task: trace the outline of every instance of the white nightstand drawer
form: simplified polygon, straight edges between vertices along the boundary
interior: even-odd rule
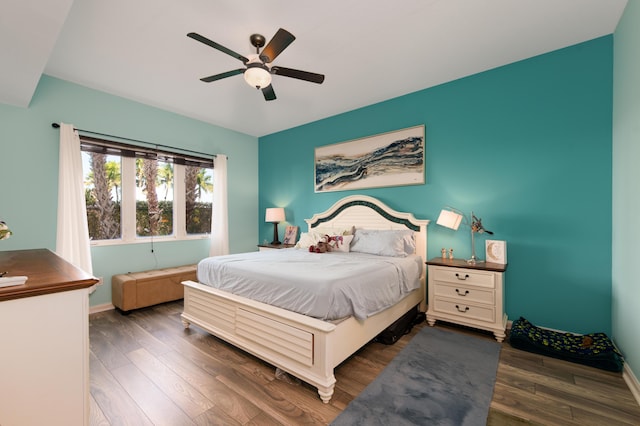
[[[436,311],[448,314],[452,314],[458,317],[484,321],[489,322],[495,322],[495,309],[491,306],[480,306],[453,301],[445,299],[436,298],[434,303]]]
[[[452,299],[463,303],[470,302],[474,302],[491,305],[492,307],[495,303],[495,294],[494,290],[471,286],[453,285],[449,283],[437,283],[436,281],[434,291],[436,297],[443,297]]]
[[[433,273],[433,277],[430,277],[435,281],[443,281],[458,284],[462,284],[480,286],[490,288],[495,288],[495,276],[493,273],[459,268],[441,268],[435,267],[429,272]]]

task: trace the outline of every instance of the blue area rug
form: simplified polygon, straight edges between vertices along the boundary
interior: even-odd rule
[[[501,345],[497,342],[468,335],[425,326],[388,365],[376,379],[365,388],[334,421],[331,425],[383,425],[387,426],[406,425],[445,425],[458,426],[485,425],[493,392]]]

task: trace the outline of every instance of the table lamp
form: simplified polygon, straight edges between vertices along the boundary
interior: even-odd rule
[[[439,225],[455,230],[457,230],[462,222],[463,223],[471,228],[471,258],[467,260],[467,264],[475,264],[483,261],[479,261],[476,256],[474,239],[475,233],[486,233],[491,235],[494,233],[483,228],[481,220],[475,216],[472,211],[468,219],[461,211],[450,207],[446,207],[448,208],[441,210],[440,214],[436,223]]]
[[[285,212],[284,208],[267,208],[265,216],[265,222],[270,222],[274,224],[274,232],[273,241],[270,243],[273,245],[280,245],[281,243],[278,238],[278,223],[285,220]]]

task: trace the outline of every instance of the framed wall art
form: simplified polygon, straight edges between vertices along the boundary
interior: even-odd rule
[[[315,148],[315,192],[327,192],[392,186],[416,185],[425,183],[425,125],[421,125],[404,129],[345,142]]]
[[[297,236],[298,228],[297,226],[287,226],[286,228],[285,235],[283,240],[283,244],[295,244]]]
[[[492,263],[507,264],[506,241],[494,240],[485,240],[486,256],[486,261]]]

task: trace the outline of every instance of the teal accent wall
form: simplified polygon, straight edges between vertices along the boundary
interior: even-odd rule
[[[228,154],[229,216],[230,250],[236,252],[256,250],[258,183],[258,142],[257,138],[164,111],[47,76],[42,76],[29,108],[0,105],[0,216],[8,222],[14,234],[11,238],[0,242],[0,251],[39,248],[55,250],[56,238],[59,131],[51,127],[52,122],[68,122],[79,128],[203,152]],[[153,254],[150,243],[92,247],[94,275],[104,278],[105,283],[90,296],[91,306],[111,303],[111,276],[115,274],[195,263],[209,254],[209,239],[199,240],[168,242],[155,242]]]
[[[473,210],[487,228],[495,233],[492,238],[507,241],[509,263],[506,278],[506,306],[510,320],[522,316],[541,326],[581,333],[599,331],[611,333],[611,249],[613,36],[607,36],[584,43],[281,132],[261,137],[259,143],[259,239],[271,241],[273,229],[271,224],[264,223],[264,208],[276,206],[285,207],[287,223],[280,225],[281,239],[285,224],[294,224],[306,230],[305,219],[354,191],[314,193],[314,148],[422,124],[426,126],[426,185],[370,189],[356,192],[379,198],[396,210],[411,211],[419,218],[429,219],[428,253],[430,257],[439,256],[441,247],[453,248],[456,257],[468,257],[470,253],[470,231],[462,227],[457,232],[437,226],[435,222],[442,207],[453,206],[467,213]],[[477,250],[484,257],[484,235],[476,239]]]
[[[638,54],[640,47],[640,3],[636,1],[629,1],[616,30],[614,38],[614,50],[613,141],[613,241],[612,295],[613,329],[614,340],[625,357],[627,367],[631,368],[637,380],[640,376],[640,333],[637,328],[640,323],[640,278],[636,266],[640,236],[640,223],[637,216],[640,211],[640,194],[638,190],[640,179],[640,89],[640,58]]]

